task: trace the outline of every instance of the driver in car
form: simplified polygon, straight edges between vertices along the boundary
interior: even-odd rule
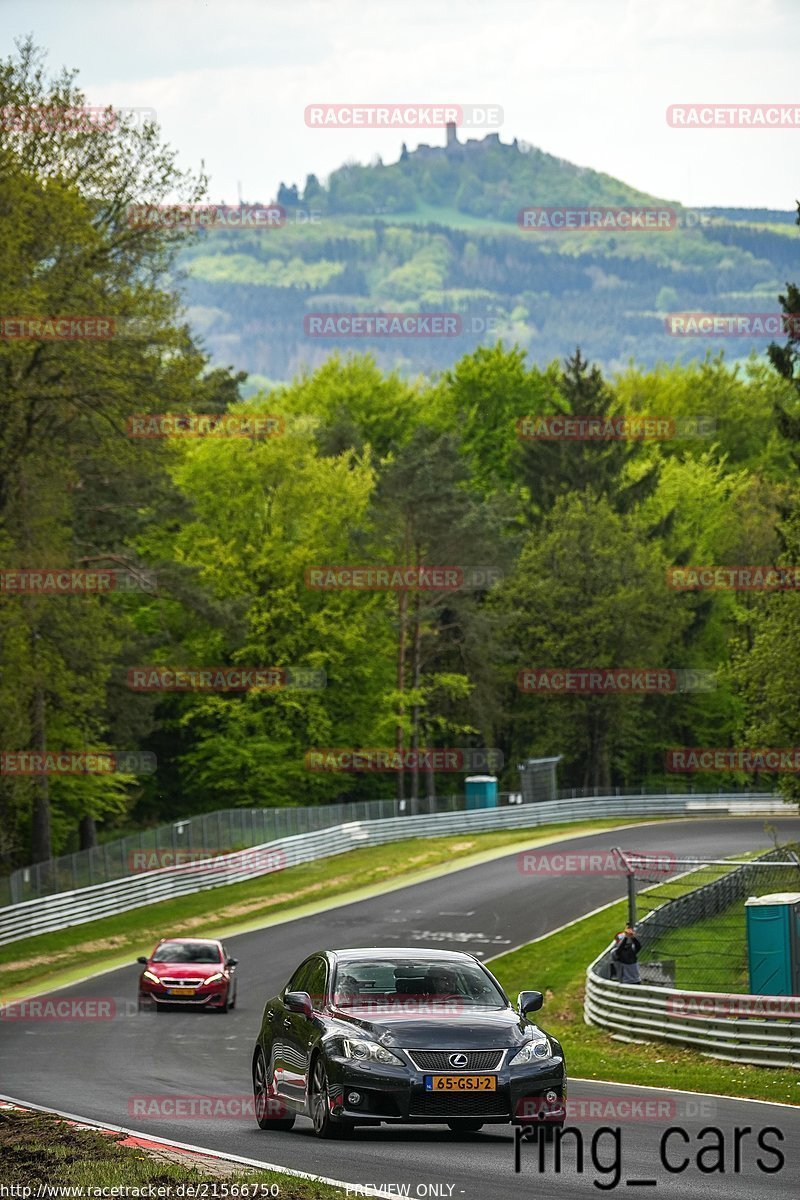
[[[428,971],[426,978],[431,995],[441,996],[459,997],[460,993],[454,972],[445,967],[438,966]]]
[[[359,988],[357,980],[349,975],[345,975],[338,981],[334,1001],[336,1004],[342,1006],[351,1006],[355,1004],[359,996]]]

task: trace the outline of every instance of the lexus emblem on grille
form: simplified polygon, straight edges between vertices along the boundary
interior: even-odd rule
[[[467,1067],[468,1060],[467,1055],[460,1053],[450,1054],[448,1061],[452,1067],[459,1068]]]

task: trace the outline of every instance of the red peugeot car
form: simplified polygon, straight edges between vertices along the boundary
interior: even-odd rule
[[[237,983],[235,970],[238,960],[229,956],[223,943],[214,939],[186,938],[168,938],[159,942],[150,958],[140,956],[137,961],[144,966],[139,982],[138,1006],[140,1011],[167,1005],[204,1007],[224,1012],[236,1007]]]

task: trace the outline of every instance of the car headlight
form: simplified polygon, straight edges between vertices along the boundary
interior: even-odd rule
[[[402,1060],[377,1042],[366,1040],[358,1040],[343,1038],[342,1044],[345,1057],[361,1061],[367,1061],[376,1062],[388,1065],[405,1065]]]
[[[149,970],[145,970],[142,977],[154,983],[158,984],[162,983],[161,982],[160,978],[155,974]]]
[[[552,1048],[549,1039],[543,1035],[539,1035],[528,1040],[510,1061],[508,1065],[521,1065],[543,1060],[552,1056]]]
[[[224,980],[224,974],[221,972],[217,972],[206,978],[203,983],[203,986],[218,982]]]

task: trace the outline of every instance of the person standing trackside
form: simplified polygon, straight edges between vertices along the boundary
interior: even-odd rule
[[[640,940],[636,937],[634,927],[629,923],[615,938],[615,946],[611,956],[612,961],[615,967],[615,973],[619,982],[624,983],[639,984],[641,980],[637,960],[641,945]]]

